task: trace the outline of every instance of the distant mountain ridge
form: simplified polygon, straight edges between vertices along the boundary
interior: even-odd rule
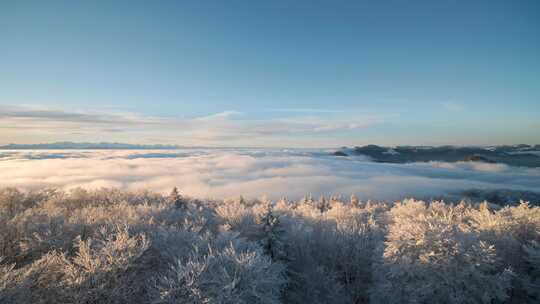
[[[90,143],[82,142],[84,143],[68,142],[57,142],[53,143],[27,144],[11,144],[0,146],[0,149],[37,149],[35,150],[44,149],[66,149],[64,150],[73,149],[157,149],[173,149],[184,148],[177,145],[162,145],[158,144],[154,145],[129,144],[123,143],[110,143],[106,142],[96,143]]]
[[[513,166],[532,167],[540,167],[540,145],[531,145],[522,144],[518,145],[492,146],[487,147],[461,146],[406,146],[388,147],[373,145],[369,145],[351,148],[343,148],[333,154],[338,156],[355,155],[362,155],[367,156],[376,162],[391,163],[427,162],[432,161],[452,162],[467,161],[490,163],[501,163]]]

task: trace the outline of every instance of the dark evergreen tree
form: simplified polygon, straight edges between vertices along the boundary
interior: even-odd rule
[[[178,190],[177,187],[174,187],[171,192],[168,198],[169,203],[173,204],[176,208],[182,209],[186,209],[187,207],[187,200],[186,200],[180,195]]]
[[[286,256],[284,241],[284,230],[279,220],[278,216],[275,215],[273,211],[273,207],[271,202],[267,201],[265,204],[265,209],[261,217],[260,222],[262,226],[262,234],[261,244],[267,254],[274,260],[284,260]]]
[[[331,207],[330,203],[323,194],[321,196],[318,202],[317,203],[317,208],[321,213],[321,214],[327,211],[332,208]]]

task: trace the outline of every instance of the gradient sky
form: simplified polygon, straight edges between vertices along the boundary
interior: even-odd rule
[[[32,1],[0,0],[0,144],[63,141],[105,141],[220,146],[273,146],[326,147],[372,143],[389,145],[408,144],[489,144],[540,143],[540,1],[159,1]]]

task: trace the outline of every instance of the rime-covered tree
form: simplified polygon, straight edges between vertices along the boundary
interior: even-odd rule
[[[408,200],[393,204],[371,202],[355,207],[351,204],[334,201],[322,217],[317,204],[310,196],[296,206],[285,199],[273,205],[263,200],[189,200],[189,212],[177,208],[176,202],[184,202],[176,189],[170,197],[146,191],[128,192],[112,189],[47,192],[26,192],[13,189],[0,191],[0,303],[20,304],[33,303],[277,303],[388,303],[540,303],[540,208],[524,204],[495,209],[485,204],[449,204]]]
[[[339,195],[332,195],[330,198],[330,204],[332,205],[338,203],[340,203],[342,201],[342,197]]]
[[[279,263],[273,263],[271,259],[263,253],[261,248],[256,244],[240,240],[231,240],[224,246],[214,243],[210,244],[205,248],[196,249],[194,254],[185,261],[180,259],[173,266],[170,272],[159,279],[160,299],[154,302],[166,304],[190,303],[221,303],[225,304],[244,303],[279,304],[281,292],[286,281],[283,264]]]
[[[525,260],[529,269],[529,274],[526,278],[524,284],[528,291],[528,299],[530,303],[536,303],[540,302],[540,243],[532,240],[529,244],[522,246],[525,253]]]
[[[311,205],[315,202],[314,201],[311,194],[304,196],[302,200],[302,204],[309,205]]]
[[[267,254],[274,260],[284,260],[286,256],[285,248],[284,235],[284,231],[282,227],[278,217],[274,214],[273,209],[272,203],[269,201],[264,201],[264,210],[261,216],[260,221],[262,228],[262,237],[260,242],[266,254]]]
[[[490,303],[507,299],[511,283],[512,273],[500,267],[500,261],[496,255],[495,247],[478,239],[477,235],[468,226],[463,209],[436,202],[428,205],[420,201],[409,200],[398,204],[391,209],[392,223],[389,228],[382,259],[375,273],[377,281],[372,293],[371,300],[377,303]]]
[[[327,211],[331,208],[331,205],[324,195],[321,195],[321,196],[316,205],[317,209],[319,210],[321,214]]]
[[[177,187],[174,187],[169,195],[168,199],[169,203],[173,204],[176,208],[181,209],[186,209],[187,207],[187,202],[178,191]]]
[[[352,194],[350,198],[350,202],[351,206],[355,207],[359,207],[360,206],[360,202],[356,195],[354,194]]]

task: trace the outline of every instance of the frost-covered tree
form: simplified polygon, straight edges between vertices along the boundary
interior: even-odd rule
[[[427,205],[423,202],[410,200],[395,206],[391,209],[392,222],[389,228],[384,250],[380,264],[376,272],[377,282],[370,299],[375,302],[403,303],[491,303],[496,300],[502,301],[508,298],[512,273],[505,270],[500,271],[499,263],[494,246],[481,241],[468,226],[462,209],[436,202]]]
[[[267,254],[274,260],[282,260],[286,259],[285,242],[283,238],[285,237],[283,227],[282,227],[278,217],[274,213],[272,204],[269,200],[264,203],[264,210],[261,216],[260,221],[262,228],[262,236],[260,242],[266,254]]]
[[[506,207],[495,207],[488,204],[460,204],[428,203],[412,200],[391,204],[373,201],[365,204],[342,202],[339,197],[315,201],[309,196],[296,203],[284,199],[273,205],[265,200],[186,200],[187,208],[177,208],[178,191],[170,196],[144,191],[127,192],[115,189],[38,191],[27,192],[10,189],[0,191],[0,262],[0,303],[18,304],[26,303],[348,303],[539,303],[540,254],[540,208],[523,203]]]
[[[524,284],[528,292],[528,296],[527,300],[531,303],[536,303],[540,302],[540,243],[536,241],[532,241],[528,244],[523,246],[523,249],[525,253],[525,257],[524,258],[529,269],[529,274],[524,281]]]
[[[169,203],[173,204],[176,208],[182,209],[186,209],[187,207],[187,202],[185,198],[181,196],[177,188],[178,187],[174,187],[169,195],[168,199]]]
[[[13,270],[15,266],[15,264],[7,264],[3,263],[4,258],[0,256],[0,302],[7,302],[7,300],[6,289],[10,288],[14,281],[14,274]]]
[[[527,202],[521,202],[518,206],[508,207],[496,210],[492,208],[486,203],[482,203],[476,208],[471,208],[467,210],[470,223],[482,241],[487,242],[495,246],[498,258],[505,263],[500,267],[511,267],[515,275],[512,281],[512,290],[509,301],[523,303],[527,302],[532,303],[536,303],[538,292],[534,285],[529,284],[535,280],[535,276],[531,262],[528,258],[530,254],[524,249],[529,249],[534,248],[533,244],[540,242],[540,207],[531,207]]]
[[[331,208],[331,205],[327,198],[323,195],[321,195],[321,196],[316,204],[317,209],[319,210],[321,214],[327,211]]]
[[[269,257],[264,254],[262,248],[253,243],[247,243],[241,240],[236,240],[223,247],[213,244],[207,248],[198,248],[187,261],[178,260],[169,273],[159,279],[159,285],[161,295],[158,303],[231,303],[266,303],[271,304],[280,302],[281,291],[286,282],[283,265],[277,263],[273,263]]]
[[[139,285],[144,287],[144,278],[138,277],[131,269],[149,246],[148,239],[143,235],[130,236],[127,227],[110,231],[103,230],[104,239],[89,239],[85,241],[78,239],[76,245],[76,252],[73,257],[53,250],[45,254],[26,267],[15,269],[11,266],[8,270],[13,271],[9,284],[4,284],[4,290],[0,290],[0,297],[3,303],[117,303],[128,299],[136,293],[131,289]]]
[[[355,207],[359,207],[360,206],[360,202],[358,198],[355,194],[352,194],[350,198],[350,202],[351,206]]]

